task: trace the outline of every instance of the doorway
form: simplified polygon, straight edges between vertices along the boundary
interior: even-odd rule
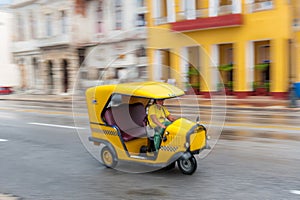
[[[65,59],[64,59],[62,64],[63,66],[62,65],[63,71],[63,89],[64,93],[67,93],[69,88],[69,84],[68,71],[68,61]]]
[[[48,76],[48,89],[52,91],[49,92],[51,93],[54,88],[53,72],[53,63],[50,59],[48,62],[47,68],[49,69],[47,69],[48,73],[47,78]]]

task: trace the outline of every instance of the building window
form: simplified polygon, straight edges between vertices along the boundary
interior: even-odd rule
[[[197,7],[200,7],[201,3],[202,2],[198,2],[198,0],[194,1],[196,0],[183,0],[183,3],[182,4],[186,19],[190,20],[191,19],[195,19],[196,17],[196,11]],[[200,18],[201,15],[199,10],[197,14]]]
[[[167,23],[167,0],[153,0],[153,13],[154,23],[157,25]]]
[[[18,20],[17,24],[18,22],[17,30],[18,28],[18,39],[19,41],[23,41],[24,39],[24,26],[23,19],[20,14],[19,16],[18,14],[17,20]]]
[[[259,47],[259,59],[260,63],[269,63],[270,61],[270,46],[268,45],[263,45]]]
[[[61,32],[62,34],[66,34],[67,32],[67,18],[66,11],[62,10],[60,13],[61,17]]]
[[[145,14],[143,12],[142,14],[138,14],[137,17],[137,26],[140,27],[146,26]]]
[[[36,37],[36,27],[37,29],[36,25],[36,21],[32,11],[31,11],[29,15],[30,29],[31,35],[31,39],[35,39]]]
[[[52,18],[51,14],[46,14],[46,36],[52,36]]]
[[[231,14],[233,12],[232,7],[232,0],[220,0],[219,6],[218,15],[222,15]]]
[[[116,30],[121,30],[122,28],[122,0],[115,0],[115,21],[116,19],[115,23],[116,22],[115,26]]]
[[[247,3],[248,12],[250,13],[260,11],[269,10],[274,8],[273,1],[274,0],[249,0],[248,5]]]
[[[96,11],[97,13],[97,28],[96,26],[97,33],[102,33],[103,31],[103,1],[101,0],[98,2],[98,6]]]
[[[220,6],[231,5],[232,4],[232,0],[220,0],[219,3],[220,1]]]
[[[147,70],[148,72],[147,67],[148,66],[142,66],[138,67],[138,77],[142,79],[147,79],[148,75]]]
[[[146,50],[144,46],[142,44],[136,51],[136,56],[139,57],[145,57],[146,55]]]
[[[145,7],[145,0],[137,0],[137,3],[138,7]]]

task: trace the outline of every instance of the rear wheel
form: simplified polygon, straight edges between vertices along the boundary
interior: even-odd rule
[[[183,174],[192,175],[195,171],[197,168],[197,162],[194,156],[191,156],[191,157],[187,159],[181,158],[177,161],[178,167]]]
[[[115,167],[117,163],[115,155],[113,153],[109,147],[105,146],[101,151],[101,158],[104,165],[109,168],[113,168]]]

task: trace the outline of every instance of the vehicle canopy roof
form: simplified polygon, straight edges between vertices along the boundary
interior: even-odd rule
[[[180,96],[184,95],[184,91],[175,86],[172,85],[167,83],[157,82],[136,82],[132,83],[128,83],[109,85],[97,86],[93,88],[91,88],[95,93],[96,96],[98,92],[100,92],[102,97],[106,98],[102,95],[110,96],[114,93],[132,96],[147,98],[158,99],[166,99]]]
[[[157,82],[136,82],[132,83],[124,83],[120,84],[108,85],[97,86],[90,88],[86,91],[86,99],[90,117],[92,122],[98,118],[98,122],[103,120],[99,119],[100,114],[107,104],[113,94],[118,94],[125,95],[133,97],[137,97],[151,99],[167,99],[176,97],[184,95],[184,91],[175,86],[167,83]]]

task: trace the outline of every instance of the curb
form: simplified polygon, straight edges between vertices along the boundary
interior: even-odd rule
[[[225,102],[227,106],[213,106],[214,109],[219,109],[238,110],[242,110],[265,111],[283,111],[287,112],[292,111],[300,111],[300,107],[293,108],[287,107],[289,101],[285,100],[275,100],[265,99],[218,99]],[[4,96],[0,96],[0,101],[24,101],[35,102],[52,103],[73,104],[73,96],[45,95],[31,95],[31,97],[27,95],[22,96],[22,95],[15,96],[17,95],[10,96],[6,95]],[[189,99],[189,96],[185,96],[180,98],[182,108],[183,107],[189,108],[198,107],[204,109],[208,109],[212,108],[211,101],[210,99],[199,98],[195,100],[196,99]],[[166,102],[165,105],[171,107],[175,107],[179,105],[173,102],[175,101],[169,100],[169,102]],[[191,104],[188,103],[192,100]],[[45,96],[42,98],[39,96]],[[81,99],[84,101],[84,98]]]
[[[240,130],[242,131],[233,130],[231,129],[227,131],[224,131],[224,128],[220,136],[221,139],[236,140],[238,140],[242,138],[255,138],[266,139],[283,140],[300,141],[300,134],[290,133],[280,133],[268,132],[264,132],[246,131]]]

